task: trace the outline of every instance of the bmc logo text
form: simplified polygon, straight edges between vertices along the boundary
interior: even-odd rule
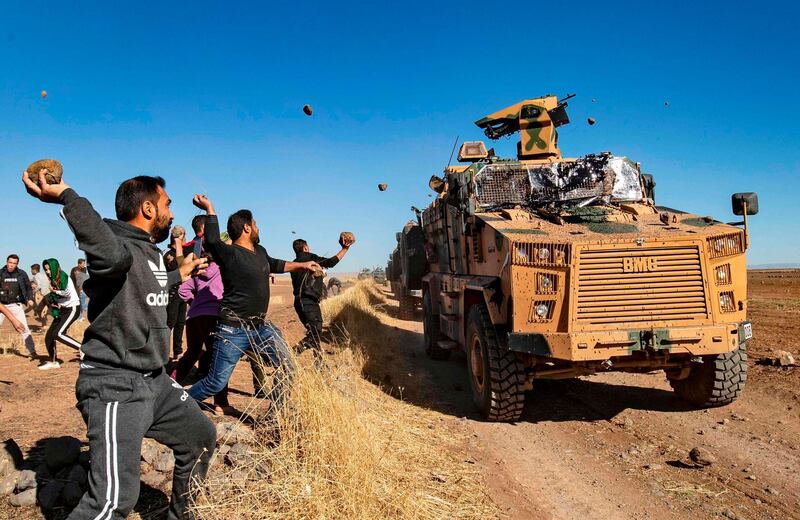
[[[631,272],[635,273],[642,272],[651,272],[657,270],[657,258],[647,258],[637,257],[635,258],[623,258],[623,272],[627,273]]]
[[[146,303],[150,306],[166,306],[168,303],[168,292],[164,291],[159,292],[161,293],[149,293],[146,297]]]

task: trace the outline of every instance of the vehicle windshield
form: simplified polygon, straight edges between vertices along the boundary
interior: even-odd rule
[[[591,155],[571,161],[564,161],[538,165],[518,163],[494,163],[485,165],[476,175],[476,199],[480,208],[487,209],[520,205],[525,207],[561,209],[599,204],[609,204],[625,202],[637,202],[643,200],[643,188],[639,171],[635,163],[625,157],[616,157],[606,154],[598,156]]]

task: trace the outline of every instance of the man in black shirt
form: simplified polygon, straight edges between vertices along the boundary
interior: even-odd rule
[[[169,299],[167,307],[167,326],[170,328],[172,336],[172,350],[174,359],[178,359],[183,352],[183,340],[187,309],[187,304],[179,297],[178,292],[179,286],[174,286],[169,293]],[[168,271],[175,270],[182,261],[184,257],[183,246],[185,239],[185,230],[180,224],[173,227],[170,235],[171,239],[171,244],[164,254],[164,259],[165,265]]]
[[[233,243],[229,245],[221,241],[218,219],[212,203],[205,195],[195,195],[193,202],[199,208],[205,210],[208,217],[205,225],[204,248],[209,251],[220,267],[224,290],[213,349],[213,360],[207,376],[193,385],[188,393],[196,400],[201,401],[221,391],[228,382],[237,362],[247,353],[254,353],[260,356],[264,363],[278,369],[268,396],[272,406],[275,410],[282,405],[283,394],[293,375],[294,366],[285,340],[280,330],[266,319],[269,301],[269,277],[271,273],[320,270],[319,266],[313,261],[301,262],[290,262],[270,257],[265,249],[259,245],[259,230],[250,210],[240,210],[230,216],[227,223],[227,231]],[[257,394],[263,392],[263,380],[256,388]]]
[[[315,273],[307,273],[295,272],[291,273],[294,298],[294,306],[300,320],[307,329],[306,337],[299,344],[301,349],[312,348],[316,356],[320,354],[320,337],[323,326],[323,320],[319,303],[324,290],[322,271]],[[296,255],[295,262],[315,261],[323,268],[333,268],[345,255],[355,240],[349,237],[342,237],[342,248],[336,255],[329,258],[324,258],[310,252],[307,242],[302,239],[295,240],[292,245]]]

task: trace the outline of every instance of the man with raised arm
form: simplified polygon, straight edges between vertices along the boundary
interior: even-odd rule
[[[166,311],[169,287],[205,268],[205,262],[190,255],[176,271],[167,272],[156,244],[167,238],[172,214],[164,180],[159,177],[140,176],[124,181],[117,190],[115,204],[117,220],[102,219],[87,200],[81,197],[62,180],[56,184],[46,184],[43,174],[36,185],[25,171],[23,178],[28,193],[44,202],[63,204],[63,213],[88,261],[89,278],[84,286],[88,296],[90,325],[84,335],[82,350],[84,355],[76,384],[77,407],[85,420],[91,452],[91,465],[88,490],[68,518],[73,520],[125,518],[135,505],[139,496],[141,446],[143,437],[152,438],[172,449],[176,458],[168,518],[174,520],[188,518],[187,505],[191,478],[204,478],[215,443],[215,428],[196,403],[164,370],[170,350]]]
[[[269,283],[270,273],[280,273],[320,269],[316,262],[289,262],[271,257],[259,243],[259,229],[251,212],[245,209],[232,213],[227,222],[227,231],[232,241],[230,245],[221,241],[218,219],[212,203],[205,195],[195,195],[193,203],[207,213],[202,245],[208,250],[219,265],[224,289],[214,344],[212,365],[207,376],[193,385],[188,393],[197,400],[201,401],[221,391],[228,382],[236,365],[244,354],[257,355],[264,363],[277,369],[269,395],[273,415],[281,405],[284,393],[291,380],[294,368],[287,344],[280,330],[266,318],[270,293]],[[264,377],[257,377],[255,390],[257,395],[263,394]],[[256,365],[253,370],[259,376]]]
[[[299,349],[311,348],[315,356],[321,356],[320,338],[323,331],[323,319],[320,304],[324,289],[324,283],[322,277],[304,273],[291,273],[294,298],[294,307],[301,322],[307,329],[307,335],[299,342]],[[296,256],[295,261],[314,261],[324,268],[333,268],[344,257],[355,241],[352,234],[346,235],[342,233],[341,244],[341,250],[334,256],[327,258],[311,253],[307,241],[300,239],[294,240],[292,246]]]

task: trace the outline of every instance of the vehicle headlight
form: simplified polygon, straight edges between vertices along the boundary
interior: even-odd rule
[[[735,311],[733,293],[728,291],[729,292],[724,292],[720,294],[720,307],[723,312],[731,312]]]
[[[539,318],[544,318],[548,315],[549,309],[548,305],[547,305],[543,303],[539,304],[536,308],[536,313]]]
[[[512,244],[509,251],[512,257],[512,261],[518,265],[535,265],[557,266],[568,265],[570,261],[570,248],[569,244],[554,244],[521,242],[517,242]]]
[[[716,280],[716,285],[727,285],[731,283],[731,269],[730,264],[723,264],[715,268]]]
[[[550,258],[550,252],[548,248],[543,247],[538,250],[538,256],[539,260],[546,261]]]
[[[743,245],[744,241],[742,232],[736,232],[718,236],[707,237],[708,249],[711,257],[716,258],[744,253]]]

